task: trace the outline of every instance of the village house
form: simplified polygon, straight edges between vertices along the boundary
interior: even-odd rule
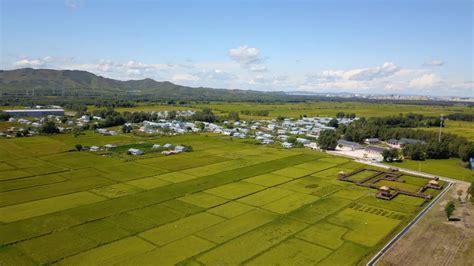
[[[129,154],[134,155],[143,155],[144,153],[143,151],[135,148],[130,148],[128,151]]]
[[[368,138],[364,140],[364,143],[369,144],[375,144],[380,143],[380,140],[377,138]]]
[[[349,149],[353,151],[358,149],[362,149],[362,146],[358,143],[350,141],[340,139],[342,140],[337,140],[338,146],[342,146],[342,148]]]
[[[282,147],[288,149],[293,147],[293,144],[288,142],[284,142],[280,145],[282,145]]]
[[[370,145],[371,146],[367,146],[364,150],[365,150],[365,152],[369,153],[378,154],[382,154],[385,149],[386,151],[386,148],[378,146],[374,146]]]

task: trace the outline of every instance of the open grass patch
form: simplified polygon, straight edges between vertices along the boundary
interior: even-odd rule
[[[197,233],[198,236],[216,243],[222,243],[227,241],[233,238],[243,234],[254,229],[275,219],[277,215],[273,213],[266,211],[257,209],[245,213],[239,216],[234,217],[228,220],[218,224],[209,227]]]
[[[332,194],[332,196],[350,200],[356,200],[368,194],[368,191],[364,189],[358,189],[354,187],[349,187],[351,188],[347,188],[337,191],[336,193]]]
[[[294,167],[288,167],[277,171],[271,172],[274,174],[283,176],[291,178],[297,178],[309,175],[313,173],[315,171],[302,168]]]
[[[368,248],[346,241],[341,247],[332,253],[326,258],[320,262],[320,265],[328,266],[341,265],[356,265],[365,256],[368,251]]]
[[[105,200],[106,199],[88,192],[80,192],[56,197],[8,206],[0,208],[0,221],[7,223],[37,216],[83,205]]]
[[[331,250],[323,247],[312,244],[308,242],[293,238],[267,251],[261,255],[251,260],[247,265],[315,265],[331,253]]]
[[[147,177],[145,178],[141,178],[126,182],[125,183],[132,186],[147,190],[165,186],[171,184],[171,182],[166,181],[153,177]]]
[[[87,190],[99,187],[110,185],[116,183],[112,181],[104,178],[98,177],[92,177],[88,178],[68,181],[43,185],[39,187],[38,186],[4,192],[0,193],[0,206],[5,206],[23,203],[31,201],[63,195]]]
[[[290,212],[312,202],[317,201],[319,197],[304,194],[300,193],[294,193],[287,196],[272,202],[261,207],[263,208],[277,213],[284,214]]]
[[[166,182],[177,183],[185,181],[196,178],[196,176],[191,175],[180,172],[170,172],[172,173],[167,173],[155,176],[154,178],[155,178],[166,181]]]
[[[342,236],[349,230],[346,228],[334,225],[329,223],[324,222],[320,222],[315,224],[296,235],[299,238],[330,249],[336,249],[340,247],[344,242]]]
[[[265,187],[251,183],[243,181],[238,181],[240,182],[235,182],[224,185],[207,190],[204,192],[211,194],[224,198],[229,199],[236,199],[256,192],[265,189]]]
[[[105,166],[119,163],[119,160],[111,157],[101,156],[93,154],[86,152],[66,152],[62,153],[40,157],[40,159],[56,165],[71,169],[78,169],[83,168]]]
[[[251,195],[245,197],[238,200],[240,202],[254,206],[262,206],[270,203],[285,197],[294,193],[294,192],[287,190],[279,188],[273,187],[275,188],[270,188]]]
[[[98,247],[67,258],[59,262],[59,265],[111,265],[122,261],[128,258],[142,254],[155,249],[156,247],[148,242],[137,237],[128,237],[115,242]]]
[[[366,246],[371,247],[377,244],[399,225],[400,221],[383,216],[359,211],[353,209],[347,208],[328,219],[329,222],[351,229],[348,233],[344,235],[344,239]]]
[[[196,236],[191,235],[154,250],[153,250],[142,255],[133,257],[118,264],[119,265],[156,265],[157,261],[161,265],[175,265],[180,262],[212,248],[215,244],[203,239]]]
[[[47,175],[41,175],[25,178],[16,179],[4,181],[0,181],[0,192],[3,192],[12,190],[21,189],[38,186],[55,183],[61,182],[67,179],[57,174],[49,174]]]
[[[81,252],[87,250],[96,246],[96,243],[91,240],[68,231],[62,231],[29,240],[13,245],[35,261],[37,264],[46,264],[54,262],[64,258]]]
[[[180,239],[195,233],[211,226],[225,221],[225,219],[215,215],[208,213],[205,212],[197,214],[179,220],[175,222],[171,223],[149,230],[139,234],[139,236],[157,245],[162,246],[173,241]]]
[[[12,246],[5,246],[0,248],[0,261],[1,261],[3,265],[18,265],[27,266],[32,265],[30,266],[36,265],[36,263],[18,249]]]
[[[290,236],[306,227],[308,225],[289,219],[278,219],[270,223],[229,241],[195,258],[200,262],[206,265],[238,265],[264,251],[280,243]]]
[[[144,177],[151,176],[155,176],[167,172],[167,170],[147,166],[138,164],[133,162],[125,163],[103,167],[97,168],[101,171],[106,173],[103,176],[114,180],[122,182],[137,179]]]
[[[199,206],[205,208],[210,208],[224,203],[228,201],[227,200],[208,193],[200,192],[201,193],[197,193],[184,196],[180,198],[179,199],[179,200]]]
[[[303,222],[312,224],[317,222],[342,209],[351,203],[351,201],[339,198],[334,197],[330,196],[332,197],[323,198],[317,201],[307,205],[290,213],[290,217]]]
[[[121,183],[118,184],[116,184],[102,187],[90,190],[92,193],[109,198],[113,198],[120,197],[130,194],[132,194],[143,190],[136,187]]]
[[[291,178],[275,174],[269,173],[252,177],[244,180],[245,181],[260,185],[270,187],[268,186],[273,186],[293,180]]]
[[[223,217],[228,219],[245,213],[255,209],[255,208],[246,204],[241,203],[234,201],[232,201],[213,208],[207,210],[207,212]]]

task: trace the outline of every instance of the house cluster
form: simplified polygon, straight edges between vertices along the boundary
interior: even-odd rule
[[[5,137],[10,138],[18,136],[32,136],[37,135],[40,128],[46,120],[52,120],[58,123],[61,123],[61,116],[49,115],[40,118],[38,117],[29,117],[28,119],[16,117],[10,117],[8,121],[19,125],[17,125],[6,128],[7,129],[0,133],[0,137]],[[65,127],[58,127],[60,132],[65,132],[71,128]]]
[[[174,146],[174,145],[168,143],[163,145],[159,144],[153,144],[152,149],[161,151],[162,154],[167,155],[172,155],[188,151],[186,147],[181,145]],[[128,154],[135,155],[143,155],[144,151],[141,150],[136,148],[132,148],[128,149]]]
[[[151,121],[144,121],[139,129],[139,131],[149,134],[153,134],[157,133],[166,132],[174,134],[183,134],[187,132],[198,132],[201,130],[197,127],[196,123],[179,121],[177,120],[171,120],[161,119],[155,122]]]
[[[327,117],[317,117],[296,119],[287,118],[282,121],[272,120],[263,120],[250,122],[242,121],[237,121],[231,124],[230,122],[226,121],[221,126],[210,123],[205,125],[205,130],[239,138],[253,138],[262,144],[269,144],[279,142],[283,148],[292,148],[294,144],[287,141],[292,136],[298,136],[295,143],[299,143],[308,148],[314,149],[318,149],[317,144],[313,141],[318,138],[321,131],[329,129],[330,130],[335,130],[335,128],[327,125],[333,118]],[[350,124],[354,119],[342,118],[337,120],[341,124]]]

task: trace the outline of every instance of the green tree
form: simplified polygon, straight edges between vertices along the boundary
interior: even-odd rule
[[[458,153],[459,157],[465,162],[469,161],[470,158],[474,158],[474,143],[470,142],[472,143],[469,143],[462,145],[459,146]]]
[[[131,133],[132,131],[132,126],[128,125],[123,125],[122,128],[122,132],[125,133]]]
[[[77,151],[81,151],[83,148],[84,147],[80,144],[76,144],[75,147],[75,148]]]
[[[339,138],[338,134],[333,130],[323,130],[322,132],[321,130],[318,140],[318,144],[322,150],[334,150],[337,146],[337,142]]]
[[[328,124],[328,126],[336,128],[338,128],[339,124],[338,120],[334,118],[330,120]]]
[[[240,120],[239,115],[239,113],[237,112],[231,111],[231,113],[230,111],[228,115],[229,119],[230,120],[238,121]]]
[[[217,118],[216,117],[210,108],[205,108],[201,110],[203,111],[197,111],[192,117],[193,120],[196,121],[200,121],[212,123],[216,121]]]
[[[343,112],[338,112],[336,115],[337,118],[343,118],[347,115]]]
[[[7,113],[2,111],[0,111],[0,121],[8,121],[10,117],[11,116]]]
[[[279,116],[278,115],[276,119],[279,123],[280,122],[284,121],[285,117],[280,115]]]
[[[445,207],[445,212],[448,220],[449,220],[455,209],[455,203],[453,201],[449,201],[447,205]]]
[[[383,160],[387,162],[391,162],[400,160],[400,152],[399,150],[395,148],[390,148],[392,149],[387,149],[382,152]]]
[[[167,119],[175,119],[177,115],[177,112],[174,110],[170,111],[167,113]]]
[[[59,133],[59,130],[55,123],[55,122],[48,120],[50,121],[46,121],[40,129],[40,133],[47,134],[54,134]]]

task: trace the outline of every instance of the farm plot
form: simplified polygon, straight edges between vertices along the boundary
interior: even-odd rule
[[[103,156],[89,152],[77,152],[69,151],[75,143],[109,143],[106,137],[87,134],[73,139],[63,135],[50,137],[46,142],[57,147],[49,153],[37,153],[41,146],[39,141],[5,142],[17,156],[0,161],[0,259],[9,265],[30,264],[94,265],[103,264],[134,265],[162,265],[185,264],[226,265],[247,264],[256,265],[291,264],[310,265],[315,264],[340,265],[363,263],[388,238],[418,212],[423,202],[418,199],[403,195],[391,201],[382,201],[375,198],[375,191],[338,180],[338,172],[342,170],[349,172],[361,166],[346,159],[303,149],[284,150],[270,146],[258,146],[218,136],[187,135],[160,138],[159,142],[191,144],[195,152],[166,157],[158,154],[136,158],[131,157]],[[417,186],[420,181],[416,177],[404,176],[402,185]],[[142,139],[133,136],[129,143],[137,143]],[[111,140],[123,143],[126,139],[118,137]],[[29,149],[29,144],[35,152],[20,152]],[[0,154],[11,153],[1,149]]]

